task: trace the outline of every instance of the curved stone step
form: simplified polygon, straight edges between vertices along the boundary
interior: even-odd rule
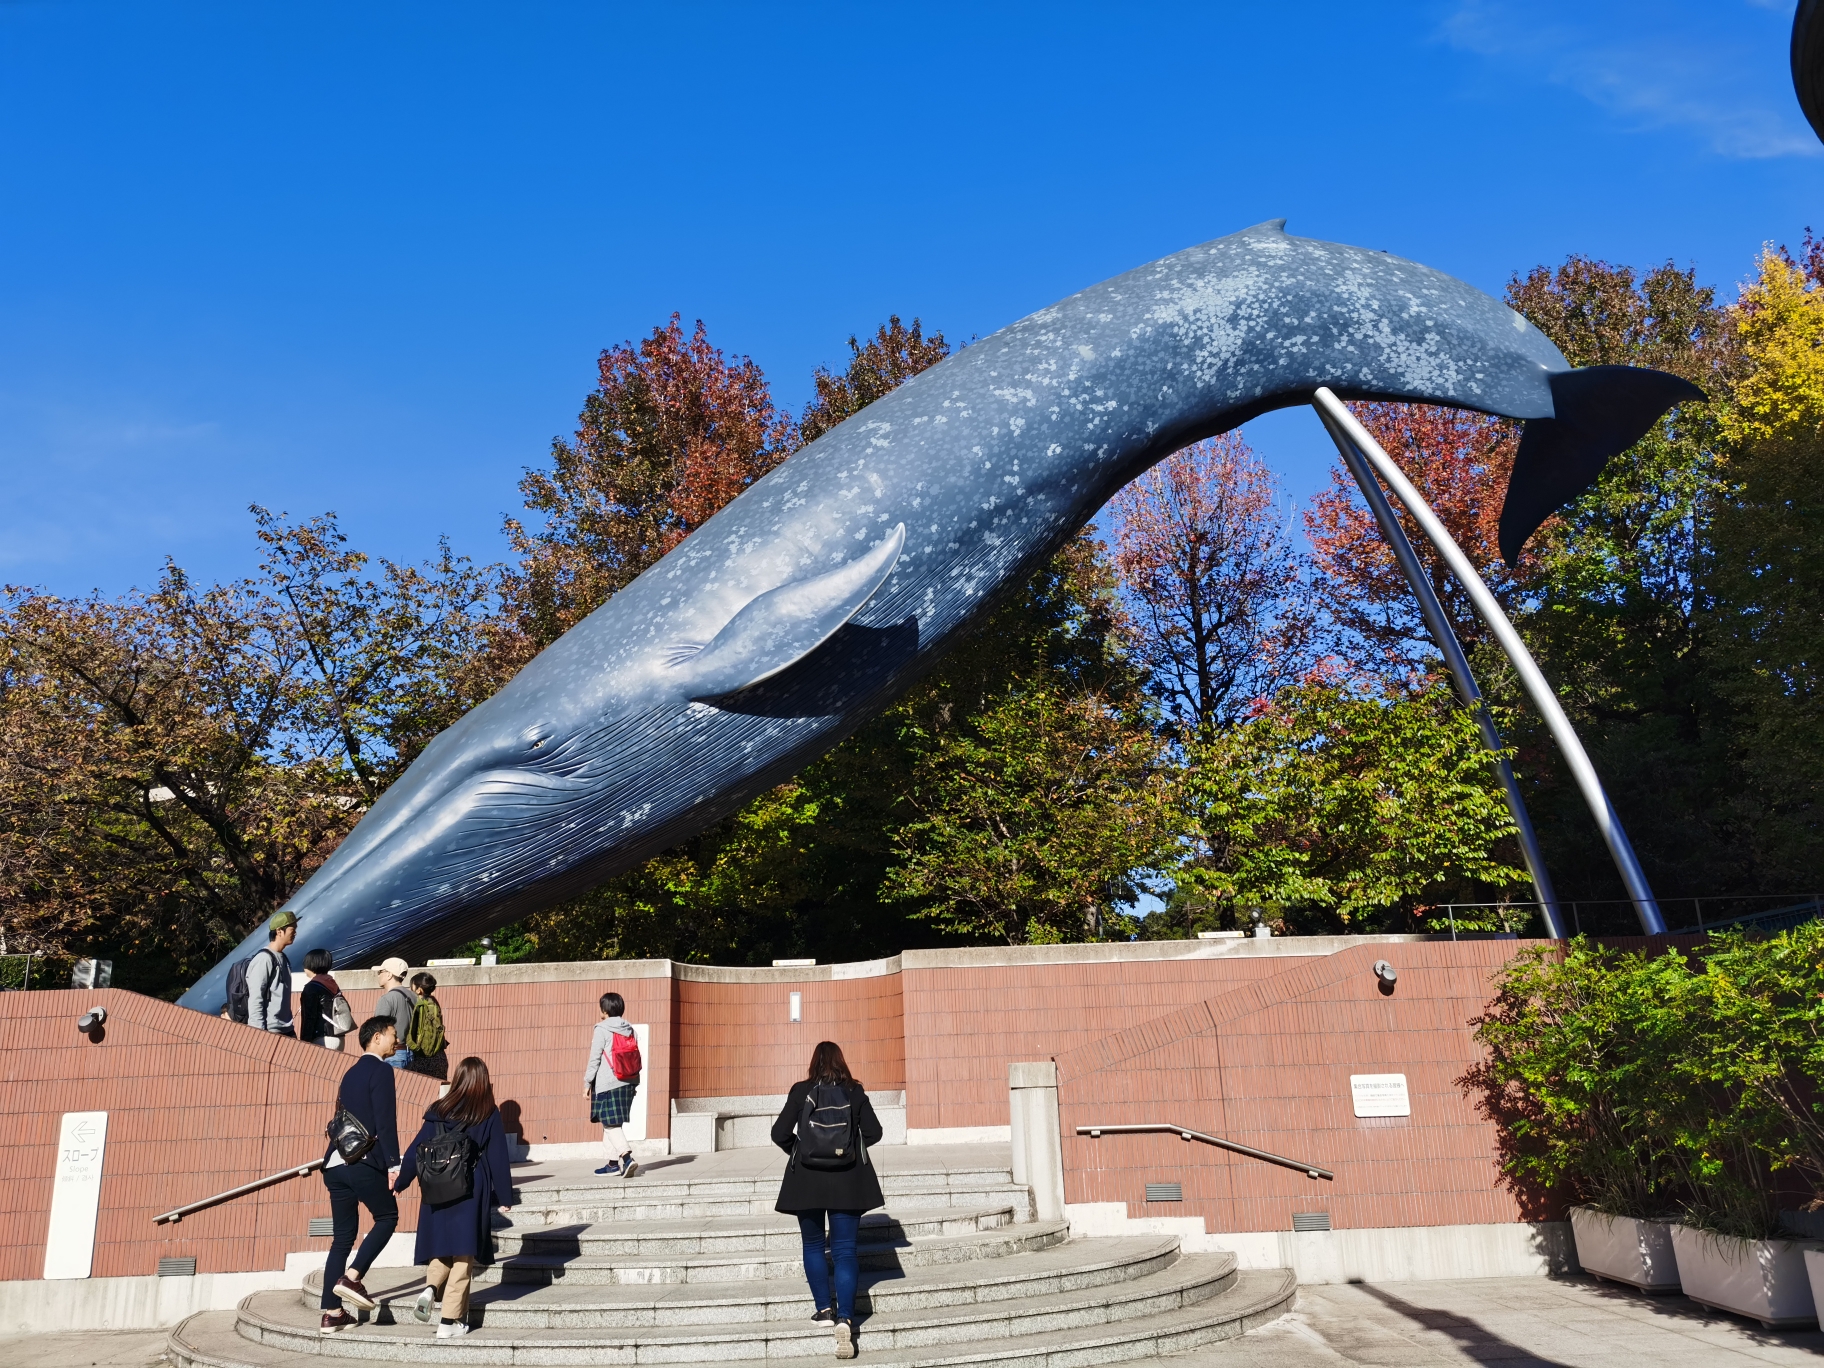
[[[802,1248],[799,1230],[794,1218],[770,1211],[765,1214],[718,1218],[675,1218],[547,1226],[509,1226],[495,1231],[496,1257],[508,1261],[522,1255],[541,1260],[601,1259],[616,1256],[656,1258],[708,1254],[797,1252]],[[901,1245],[914,1240],[999,1228],[1014,1223],[1011,1207],[960,1209],[935,1207],[904,1212],[872,1212],[862,1218],[860,1240],[863,1245]]]
[[[797,1245],[788,1249],[739,1253],[644,1257],[572,1258],[521,1254],[476,1271],[475,1285],[519,1284],[616,1285],[643,1286],[802,1278],[802,1261]],[[901,1244],[861,1244],[859,1252],[862,1271],[888,1272],[969,1263],[1041,1250],[1063,1243],[1068,1235],[1068,1222],[1056,1221],[999,1226],[956,1235],[928,1237]],[[375,1269],[369,1275],[370,1288],[378,1289],[377,1278],[405,1270]],[[320,1271],[306,1277],[320,1280]]]
[[[780,1189],[776,1177],[755,1183],[645,1184],[637,1176],[623,1185],[571,1186],[544,1190],[529,1182],[519,1189],[520,1205],[512,1210],[515,1221],[539,1224],[605,1223],[611,1221],[670,1219],[707,1219],[772,1212]],[[998,1182],[957,1185],[938,1182],[882,1185],[889,1206],[901,1210],[954,1206],[964,1207],[1011,1206],[1017,1220],[1030,1219],[1030,1190],[1003,1177]]]
[[[559,1201],[587,1201],[591,1195],[634,1190],[670,1200],[696,1196],[707,1198],[775,1197],[784,1169],[784,1155],[765,1174],[738,1176],[691,1176],[688,1164],[662,1159],[636,1173],[632,1179],[592,1174],[585,1178],[542,1172],[526,1173],[522,1197],[541,1189],[559,1195]],[[936,1163],[928,1167],[911,1167],[896,1163],[890,1167],[875,1166],[884,1195],[938,1192],[980,1192],[1013,1185],[1011,1170],[1008,1166],[976,1165],[948,1168]]]
[[[809,1321],[808,1299],[804,1319],[743,1324],[572,1328],[489,1328],[486,1323],[461,1340],[437,1341],[423,1325],[363,1325],[326,1337],[317,1333],[317,1317],[288,1292],[265,1292],[247,1297],[237,1313],[236,1330],[246,1340],[299,1355],[371,1360],[392,1357],[435,1363],[571,1364],[580,1361],[643,1364],[667,1364],[813,1357],[830,1342],[828,1327]],[[1217,1253],[1181,1257],[1168,1269],[1110,1286],[1026,1297],[1007,1302],[919,1308],[871,1316],[859,1328],[864,1341],[877,1351],[982,1345],[993,1341],[1153,1319],[1197,1305],[1229,1289],[1238,1279],[1233,1254]]]
[[[793,1263],[791,1278],[718,1284],[589,1286],[570,1283],[530,1288],[512,1285],[483,1288],[473,1300],[481,1322],[491,1329],[701,1326],[806,1320],[813,1309],[800,1265]],[[864,1273],[857,1301],[858,1315],[894,1315],[931,1307],[981,1305],[1107,1287],[1164,1271],[1179,1259],[1176,1236],[1141,1236],[1077,1242],[984,1264],[946,1265],[904,1273]],[[423,1269],[372,1270],[367,1287],[383,1305],[371,1318],[378,1324],[410,1324],[412,1304],[424,1286]],[[321,1274],[309,1276],[299,1298],[307,1309],[319,1307]]]
[[[956,1345],[889,1347],[875,1331],[881,1321],[859,1327],[861,1362],[881,1368],[1085,1368],[1180,1353],[1240,1335],[1290,1310],[1297,1290],[1291,1270],[1258,1270],[1236,1274],[1228,1287],[1206,1299],[1140,1320],[1088,1324]],[[505,1338],[484,1329],[456,1341],[435,1341],[423,1326],[414,1335],[347,1356],[385,1363],[515,1364],[637,1363],[665,1362],[688,1368],[762,1361],[757,1351],[688,1360],[614,1355],[587,1344],[578,1349],[576,1336],[561,1337],[573,1347],[561,1348],[559,1338]],[[298,1362],[299,1348],[250,1342],[237,1332],[237,1312],[203,1312],[189,1318],[171,1334],[166,1350],[173,1368],[285,1368]],[[823,1368],[831,1362],[829,1332],[825,1330],[796,1357],[767,1357],[766,1368]],[[317,1337],[319,1345],[341,1338]]]

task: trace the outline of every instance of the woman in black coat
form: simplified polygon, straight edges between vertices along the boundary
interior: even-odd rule
[[[771,1133],[772,1141],[790,1155],[775,1210],[799,1217],[806,1278],[818,1308],[814,1320],[834,1322],[836,1358],[854,1358],[853,1305],[858,1279],[857,1239],[860,1219],[865,1211],[884,1205],[884,1197],[865,1146],[879,1144],[883,1131],[861,1084],[852,1077],[839,1045],[825,1040],[816,1046],[806,1079],[793,1085]],[[805,1142],[805,1134],[812,1125],[837,1140]],[[846,1161],[816,1152],[834,1148],[852,1153]],[[826,1217],[831,1262],[824,1258]],[[807,1144],[807,1154],[799,1154],[800,1144]]]
[[[418,1148],[446,1129],[462,1128],[474,1146],[470,1196],[438,1206],[420,1204],[414,1261],[427,1267],[427,1286],[413,1311],[418,1321],[429,1322],[434,1302],[442,1302],[438,1339],[466,1335],[470,1283],[475,1266],[494,1262],[493,1211],[516,1204],[505,1132],[486,1064],[477,1057],[466,1057],[458,1065],[448,1093],[425,1111],[422,1129],[405,1152],[394,1191],[401,1191],[418,1176]]]

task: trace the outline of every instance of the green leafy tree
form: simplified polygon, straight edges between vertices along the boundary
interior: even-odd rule
[[[1629,451],[1612,460],[1594,487],[1534,535],[1533,573],[1522,587],[1520,628],[1554,684],[1604,780],[1653,881],[1663,891],[1758,891],[1759,875],[1733,855],[1728,831],[1717,822],[1730,792],[1727,737],[1704,632],[1702,579],[1708,523],[1726,480],[1721,413],[1727,406],[1736,354],[1727,312],[1691,272],[1667,264],[1645,272],[1575,256],[1553,271],[1540,267],[1510,283],[1507,300],[1556,343],[1573,365],[1636,364],[1674,372],[1706,388],[1712,403],[1679,405]],[[1496,701],[1513,706],[1523,778],[1537,781],[1528,796],[1562,895],[1585,898],[1622,897],[1618,878],[1577,792],[1534,714],[1523,705],[1511,674],[1491,651],[1476,657]],[[1632,913],[1616,903],[1613,927],[1627,930]]]
[[[494,579],[448,552],[422,568],[382,562],[376,579],[328,515],[296,525],[255,508],[265,558],[256,576],[205,588],[170,564],[153,592],[73,601],[14,587],[0,601],[0,918],[10,949],[114,957],[120,984],[173,996],[301,886],[371,802],[432,737],[493,689],[493,680],[475,662],[488,659]]]
[[[1071,696],[1040,684],[1007,693],[961,727],[913,734],[921,749],[908,802],[916,816],[895,832],[901,860],[886,882],[888,892],[921,901],[919,915],[967,937],[1017,943],[1127,938],[1131,925],[1117,905],[1134,899],[1131,871],[1163,863],[1174,844],[1175,814],[1162,744],[1144,718],[1125,713],[1095,694]]]
[[[1196,905],[1232,908],[1261,903],[1282,906],[1281,930],[1406,929],[1424,905],[1449,896],[1467,902],[1525,881],[1525,872],[1502,860],[1499,847],[1513,835],[1512,822],[1473,718],[1438,681],[1417,696],[1385,698],[1316,677],[1282,692],[1248,719],[1190,747],[1183,789],[1197,844],[1197,856],[1179,872],[1180,916]]]

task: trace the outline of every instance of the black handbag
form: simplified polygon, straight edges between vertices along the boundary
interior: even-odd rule
[[[326,1130],[327,1136],[346,1164],[354,1164],[366,1156],[375,1146],[377,1139],[355,1115],[342,1106],[338,1108]]]

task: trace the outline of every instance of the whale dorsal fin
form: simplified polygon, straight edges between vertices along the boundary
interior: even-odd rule
[[[737,692],[780,673],[815,650],[858,612],[893,572],[906,539],[903,522],[868,553],[832,571],[765,592],[744,606],[705,647],[675,663],[691,699],[701,701]]]

